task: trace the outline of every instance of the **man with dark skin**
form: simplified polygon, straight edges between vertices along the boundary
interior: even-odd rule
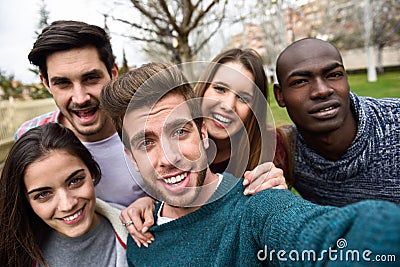
[[[375,99],[357,96],[350,89],[347,76],[340,53],[332,44],[318,39],[306,38],[289,45],[278,57],[276,70],[279,83],[274,85],[274,93],[279,106],[286,107],[288,113],[294,124],[295,150],[290,151],[289,155],[294,161],[294,167],[293,174],[295,187],[303,197],[318,204],[343,206],[364,199],[382,199],[400,203],[400,181],[399,177],[400,143],[400,101],[396,99]]]

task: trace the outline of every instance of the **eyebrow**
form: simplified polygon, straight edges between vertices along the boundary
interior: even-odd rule
[[[98,69],[93,69],[83,74],[82,77],[85,78],[94,75],[103,75],[102,71]],[[51,84],[52,83],[54,83],[58,81],[63,81],[70,80],[69,78],[60,76],[55,76],[50,79]]]
[[[82,77],[85,77],[95,75],[103,75],[103,72],[101,70],[97,69],[93,69],[93,70],[87,72],[82,75]]]
[[[182,119],[178,119],[166,124],[165,125],[164,129],[172,129],[183,126],[187,125],[191,126],[193,125],[189,123],[194,120],[183,119],[182,117]]]
[[[168,123],[162,128],[166,129],[171,129],[189,124],[189,123],[194,120],[183,119],[182,117],[182,119],[178,119]],[[133,145],[139,140],[143,139],[147,136],[150,136],[155,135],[155,132],[151,130],[149,131],[142,131],[134,135],[130,140],[130,144]],[[192,127],[192,126],[190,123],[190,127]]]
[[[53,84],[57,82],[64,81],[69,81],[69,79],[65,77],[55,76],[56,77],[52,77],[50,80],[50,83]]]
[[[144,139],[146,135],[147,136],[155,135],[153,131],[142,131],[138,133],[133,136],[130,140],[130,144],[133,145],[140,140]]]
[[[237,92],[230,87],[230,85],[224,82],[220,81],[211,82],[214,84],[220,85],[227,88],[228,89],[235,93],[235,94],[246,95],[250,97],[254,96],[253,95],[253,94],[247,91],[241,91]]]
[[[343,64],[338,63],[334,63],[334,64],[328,66],[324,68],[323,69],[324,73],[328,72],[338,67],[340,67],[344,68]]]
[[[224,82],[220,81],[213,81],[210,83],[220,85],[226,87],[230,89],[230,85]]]
[[[84,171],[84,169],[79,169],[75,171],[70,174],[65,180],[65,182],[67,182],[77,175],[80,172]],[[51,189],[51,187],[39,187],[41,188],[37,188],[30,190],[32,191],[27,192],[28,195],[35,192],[38,192],[46,190]]]
[[[289,78],[295,76],[309,76],[311,75],[311,71],[294,71],[287,77]],[[343,64],[337,63],[335,63],[323,68],[322,71],[324,73],[326,73],[338,67],[344,67]]]

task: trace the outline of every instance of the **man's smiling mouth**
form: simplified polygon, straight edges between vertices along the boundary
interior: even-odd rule
[[[171,185],[177,184],[184,180],[187,176],[188,174],[186,171],[185,173],[178,175],[165,179],[162,180],[166,183],[166,184]]]

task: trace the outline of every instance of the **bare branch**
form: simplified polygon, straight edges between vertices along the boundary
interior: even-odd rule
[[[132,4],[133,4],[135,8],[139,10],[139,12],[149,19],[151,22],[155,22],[159,20],[161,21],[165,21],[166,22],[165,20],[159,17],[154,15],[151,13],[145,8],[141,5],[140,1],[134,0],[130,0]],[[158,14],[157,12],[156,14]]]
[[[160,34],[160,32],[148,27],[143,27],[145,26],[141,25],[122,19],[120,19],[113,17],[112,16],[113,20],[121,22],[130,26],[133,28],[139,29],[142,30],[156,34]]]
[[[135,36],[129,35],[120,35],[122,36],[131,39],[135,41],[138,41],[150,43],[155,43],[163,46],[169,48],[170,46],[171,45],[158,38],[148,38]]]
[[[172,25],[173,29],[179,33],[180,33],[180,29],[176,22],[175,18],[173,17],[169,11],[167,4],[165,1],[166,0],[160,0],[159,2],[161,6],[162,9],[166,15],[169,22]]]
[[[201,42],[194,48],[193,49],[194,54],[197,54],[209,41],[213,36],[217,33],[221,26],[225,17],[225,12],[223,12],[224,15],[219,19],[218,24],[214,30],[214,31],[211,32],[208,37]]]
[[[202,0],[198,0],[197,3],[196,2],[193,6],[193,9],[197,9],[202,2]]]
[[[226,18],[225,14],[228,0],[141,0],[129,0],[132,6],[141,14],[144,24],[133,20],[113,17],[114,20],[125,24],[132,28],[141,31],[136,36],[127,36],[134,41],[146,42],[152,45],[159,45],[165,48],[171,54],[173,59],[179,62],[181,60],[188,61],[193,57],[193,51],[200,51],[218,31],[221,27]],[[207,37],[203,38],[195,32],[202,29],[209,28],[207,31]],[[221,11],[216,10],[216,7],[221,7]],[[175,37],[178,43],[173,43]],[[198,37],[200,40],[191,41]],[[210,35],[208,31],[211,31]]]
[[[194,11],[196,10],[194,6],[192,5],[191,0],[183,0],[182,10],[183,16],[182,24],[183,28],[187,28],[188,24],[189,25],[193,15]]]
[[[199,23],[204,17],[212,8],[218,1],[214,0],[216,1],[212,1],[205,9],[198,13],[198,15],[194,20],[190,26],[185,30],[188,32],[189,32],[195,28],[196,28]],[[227,0],[225,0],[224,4],[224,8],[226,6],[227,2]],[[224,9],[225,11],[225,8]]]

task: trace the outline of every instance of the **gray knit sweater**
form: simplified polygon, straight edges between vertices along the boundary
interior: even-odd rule
[[[351,146],[338,161],[331,161],[324,158],[308,147],[299,133],[296,133],[296,148],[294,169],[295,187],[304,198],[318,204],[342,206],[365,199],[381,199],[400,203],[400,99],[376,99],[365,97],[360,97],[351,92],[351,107],[357,119],[358,127],[356,137]]]

